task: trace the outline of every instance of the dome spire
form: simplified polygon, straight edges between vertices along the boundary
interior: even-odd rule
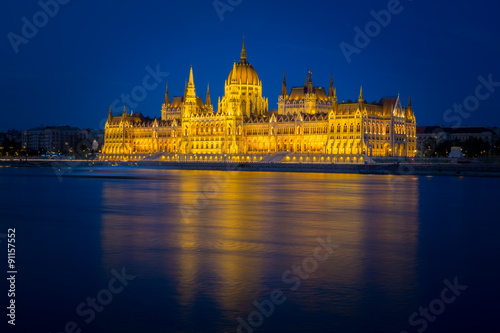
[[[243,43],[241,55],[241,60],[246,60],[247,58],[247,56],[245,44],[245,38],[243,35]]]

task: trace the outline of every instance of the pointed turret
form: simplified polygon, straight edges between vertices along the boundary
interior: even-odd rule
[[[186,98],[196,98],[196,96],[194,80],[193,68],[191,64],[189,79],[189,80],[187,84],[186,93]]]
[[[241,55],[241,60],[246,60],[247,58],[246,50],[245,45],[245,37],[243,37],[243,43]]]
[[[360,94],[358,100],[358,106],[360,111],[362,112],[364,108],[365,101],[363,96],[363,92],[362,85],[360,89]]]
[[[289,95],[287,95],[286,76],[286,72],[284,72],[284,76],[283,81],[281,95],[284,99],[285,98]]]
[[[184,100],[184,104],[183,117],[189,117],[197,113],[200,109],[197,105],[197,101],[194,80],[193,69],[192,64],[190,68],[189,80],[186,85]]]
[[[406,112],[406,118],[409,119],[413,118],[413,115],[411,102],[411,98],[409,98],[407,107]]]
[[[233,82],[233,80],[237,81],[237,74],[236,61],[234,60],[232,73],[232,77],[231,79]]]
[[[307,92],[308,80],[307,75],[306,73],[305,78],[304,90]]]
[[[209,88],[209,84],[208,83],[207,89],[207,93],[205,105],[206,107],[210,107],[211,105],[211,100]]]
[[[108,121],[109,123],[112,119],[112,107],[110,106],[108,117]]]
[[[123,114],[122,114],[124,118],[127,114],[126,111],[126,107],[124,104]]]
[[[331,73],[331,78],[330,83],[328,96],[330,99],[334,98],[335,93],[334,89],[333,78],[333,73]]]
[[[194,81],[193,68],[191,64],[190,73],[188,85],[188,89],[189,88],[193,86],[194,88]]]
[[[164,105],[167,109],[170,105],[169,94],[168,86],[168,83],[167,81],[165,96],[164,103]]]
[[[312,94],[313,92],[313,87],[312,76],[312,72],[310,68],[309,73],[309,78],[307,88],[307,92],[308,94]]]

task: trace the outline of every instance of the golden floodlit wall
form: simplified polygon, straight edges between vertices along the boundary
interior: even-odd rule
[[[399,97],[382,99],[376,103],[366,103],[361,88],[358,100],[339,103],[332,77],[328,91],[320,87],[314,87],[311,70],[303,87],[294,87],[289,91],[284,77],[277,110],[269,111],[267,98],[262,97],[262,84],[256,71],[248,61],[244,41],[240,61],[234,64],[225,83],[225,96],[218,101],[218,110],[214,112],[208,86],[205,102],[196,95],[192,66],[184,95],[170,99],[167,86],[160,119],[145,118],[142,114],[127,113],[125,108],[121,116],[113,116],[110,109],[105,128],[105,142],[100,159],[106,160],[217,161],[258,162],[291,162],[362,163],[372,157],[394,156],[401,157],[413,157],[416,153],[416,120],[409,100],[407,107],[403,108]]]

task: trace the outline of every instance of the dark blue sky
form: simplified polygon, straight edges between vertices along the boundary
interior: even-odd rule
[[[167,80],[171,96],[183,94],[184,85],[193,64],[197,94],[205,98],[207,83],[210,83],[213,105],[223,95],[224,83],[235,59],[240,57],[242,34],[246,36],[248,59],[254,66],[263,82],[263,94],[269,98],[270,109],[276,108],[284,69],[287,73],[288,87],[303,85],[304,76],[311,66],[315,85],[328,86],[331,71],[340,100],[357,99],[362,84],[365,100],[371,101],[400,93],[405,106],[410,94],[418,125],[500,125],[500,87],[493,86],[477,88],[482,84],[478,76],[500,82],[500,23],[497,17],[499,6],[495,1],[456,1],[450,4],[427,0],[402,0],[398,7],[392,1],[290,1],[231,0],[233,4],[242,2],[224,13],[222,22],[211,0],[153,1],[98,1],[64,0],[57,13],[45,22],[38,1],[19,1],[9,0],[3,3],[0,25],[3,36],[0,57],[0,97],[3,103],[0,132],[11,128],[24,129],[40,125],[69,125],[88,128],[101,128],[111,103],[122,95],[140,91],[148,67],[170,73],[133,109],[146,115],[159,117]],[[343,42],[355,46],[355,27],[377,29],[371,11],[379,12],[389,7],[394,11],[389,24],[371,32],[373,37],[368,45],[361,45],[348,63],[339,45]],[[33,24],[34,16],[40,26],[38,33],[17,46],[19,52],[15,53],[13,45],[23,36],[23,17]],[[461,114],[449,109],[465,101],[470,105]],[[478,88],[480,99],[474,97]]]

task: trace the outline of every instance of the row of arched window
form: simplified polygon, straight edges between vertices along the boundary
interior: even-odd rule
[[[343,127],[341,124],[337,124],[336,129],[336,133],[354,133],[354,125],[352,122],[348,127],[347,123],[344,123]],[[356,132],[360,132],[361,130],[361,125],[358,123],[356,126]],[[335,133],[335,125],[332,124],[331,129],[331,133]]]

